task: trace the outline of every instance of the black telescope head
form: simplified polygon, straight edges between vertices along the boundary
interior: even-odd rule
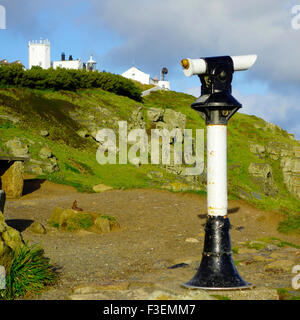
[[[201,96],[193,103],[191,107],[198,112],[205,119],[207,124],[227,124],[228,121],[238,109],[243,106],[231,95],[232,89],[231,85],[235,68],[233,58],[229,56],[220,56],[218,57],[210,57],[192,60],[190,59],[182,59],[181,64],[185,71],[187,76],[194,75],[198,75],[201,82]]]
[[[230,56],[222,56],[216,57],[203,58],[206,64],[206,73],[198,75],[201,81],[202,86],[201,89],[201,95],[210,94],[217,92],[228,91],[226,92],[231,93],[231,84],[233,77],[234,70],[233,61]]]

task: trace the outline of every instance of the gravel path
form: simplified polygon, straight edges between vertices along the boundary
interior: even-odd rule
[[[24,240],[41,245],[52,262],[60,267],[60,280],[58,285],[41,294],[37,299],[67,299],[75,287],[82,285],[91,285],[96,283],[129,282],[131,290],[126,290],[125,298],[136,299],[138,294],[142,295],[139,288],[147,292],[146,287],[164,287],[184,293],[186,289],[180,288],[180,283],[190,279],[194,274],[201,257],[204,237],[204,228],[206,209],[206,198],[193,194],[176,193],[160,190],[114,190],[96,194],[79,193],[71,187],[54,184],[46,181],[41,184],[36,181],[30,192],[18,200],[8,200],[5,209],[5,218],[16,220],[25,227],[32,220],[38,221],[47,227],[47,234],[43,235],[35,234],[25,229],[21,232]],[[243,201],[229,201],[229,215],[232,226],[231,234],[233,247],[242,247],[244,242],[264,237],[276,237],[300,245],[300,237],[279,235],[276,229],[281,217],[273,213],[255,209]],[[88,211],[93,211],[114,216],[120,222],[121,230],[102,235],[95,234],[84,231],[74,233],[62,232],[48,226],[47,221],[54,207],[70,208],[74,200],[78,201],[78,206]],[[241,274],[247,281],[255,283],[259,291],[251,290],[253,299],[274,298],[267,289],[282,287],[289,287],[292,276],[291,272],[265,272],[264,267],[268,261],[263,259],[256,261],[254,256],[261,255],[267,259],[272,252],[258,252],[245,249],[243,254],[236,255],[234,259],[243,261],[238,267]],[[281,249],[283,259],[294,259],[295,263],[300,262],[299,250],[289,251],[288,248]],[[188,266],[184,268],[172,269],[166,268],[177,263],[186,261]],[[125,297],[116,289],[114,295],[107,297],[117,299]],[[234,296],[230,292],[232,298],[239,298],[246,294]],[[133,290],[138,290],[135,296]],[[269,293],[264,295],[264,290]]]

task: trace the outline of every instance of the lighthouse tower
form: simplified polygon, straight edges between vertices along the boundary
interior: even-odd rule
[[[43,68],[43,69],[47,69],[51,67],[50,58],[50,43],[47,39],[42,41],[42,39],[38,41],[37,40],[33,41],[29,41],[28,45],[29,51],[29,69],[30,69],[34,66],[39,66]]]
[[[86,69],[89,71],[93,71],[97,68],[96,67],[97,62],[94,60],[93,59],[93,55],[91,55],[89,60],[86,63]]]

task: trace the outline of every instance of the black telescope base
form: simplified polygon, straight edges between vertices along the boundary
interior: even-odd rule
[[[195,276],[189,281],[181,285],[190,289],[222,290],[248,289],[254,286],[244,281],[239,274],[235,266],[232,256],[229,231],[230,227],[229,219],[227,217],[219,216],[208,216],[208,217],[205,229],[205,238],[204,247],[201,264]]]

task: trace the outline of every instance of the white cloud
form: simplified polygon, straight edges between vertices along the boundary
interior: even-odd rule
[[[259,57],[255,69],[251,70],[251,75],[279,84],[300,83],[299,62],[300,50],[299,33],[291,28],[291,8],[280,0],[257,0],[247,1],[229,0],[225,1],[213,0],[208,1],[190,0],[185,1],[177,0],[154,0],[150,1],[136,0],[112,0],[100,1],[92,0],[95,6],[95,11],[98,15],[99,23],[106,26],[124,38],[124,42],[122,46],[110,52],[109,56],[113,62],[121,65],[130,63],[134,57],[140,65],[150,69],[159,64],[167,64],[171,69],[185,56],[197,57],[206,55],[258,53]]]
[[[248,114],[252,114],[262,118],[265,120],[276,124],[290,133],[295,133],[296,139],[300,139],[300,106],[299,102],[300,96],[296,96],[284,95],[280,93],[268,92],[262,95],[260,94],[255,94],[245,95],[238,92],[234,92],[234,96],[243,104],[243,108],[239,111]]]

